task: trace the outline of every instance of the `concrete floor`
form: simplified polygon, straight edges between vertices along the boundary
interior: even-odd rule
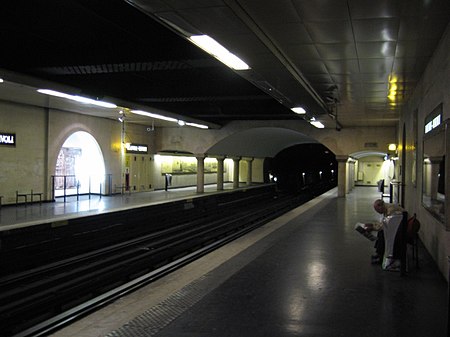
[[[357,187],[345,198],[337,198],[335,189],[296,209],[138,291],[55,333],[52,337],[134,336],[220,337],[267,336],[279,337],[298,336],[392,337],[399,336],[435,337],[447,335],[447,283],[423,247],[419,249],[420,269],[410,268],[407,277],[400,277],[399,273],[383,271],[380,266],[370,264],[370,256],[373,252],[373,244],[353,230],[356,222],[369,222],[379,218],[372,208],[373,200],[380,196],[375,187]]]

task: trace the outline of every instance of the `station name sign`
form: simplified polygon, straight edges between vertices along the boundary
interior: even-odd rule
[[[0,132],[0,145],[9,146],[16,146],[16,135],[13,133],[6,133]]]
[[[440,126],[441,125],[442,119],[443,108],[443,104],[441,103],[430,113],[426,116],[425,121],[425,134]]]
[[[148,152],[148,146],[144,144],[137,144],[127,143],[126,146],[126,152],[129,153],[134,153],[147,154]]]

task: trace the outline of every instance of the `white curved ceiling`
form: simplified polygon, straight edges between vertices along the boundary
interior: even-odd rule
[[[284,149],[295,145],[309,143],[318,143],[316,140],[301,133],[293,130],[273,127],[263,127],[259,128],[255,128],[236,133],[220,141],[206,151],[209,156],[215,155],[247,157],[259,157],[257,158],[273,157],[279,152]]]

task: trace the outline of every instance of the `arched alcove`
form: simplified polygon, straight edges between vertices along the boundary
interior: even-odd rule
[[[105,166],[102,152],[98,143],[92,135],[84,131],[78,131],[73,133],[66,139],[61,148],[58,155],[55,168],[55,180],[54,182],[55,196],[60,196],[64,194],[65,189],[67,194],[74,194],[78,191],[79,194],[96,193],[101,194],[105,180]]]

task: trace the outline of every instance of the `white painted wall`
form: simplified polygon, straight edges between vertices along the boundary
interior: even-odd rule
[[[423,138],[425,117],[439,104],[443,102],[443,120],[450,118],[450,53],[450,25],[448,27],[432,57],[421,80],[418,84],[414,93],[402,113],[402,117],[398,129],[402,131],[404,123],[407,134],[406,142],[406,167],[405,178],[406,192],[405,207],[411,214],[416,213],[421,223],[420,237],[435,260],[444,276],[448,279],[448,263],[447,258],[450,254],[450,232],[421,205],[422,181]],[[417,135],[414,129],[414,116],[417,110]],[[399,131],[398,142],[400,142],[402,135]],[[446,195],[450,197],[449,190]]]

